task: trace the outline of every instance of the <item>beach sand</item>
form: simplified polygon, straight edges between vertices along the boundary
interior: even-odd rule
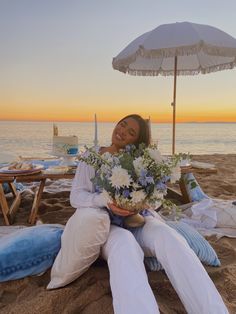
[[[83,275],[78,279],[69,285],[61,289],[51,291],[47,291],[46,287],[50,279],[50,270],[41,276],[30,277],[0,284],[0,313],[32,313],[37,313],[46,314],[59,313],[108,314],[113,313],[111,292],[109,285],[109,275],[107,266],[104,261],[99,260]],[[236,313],[236,239],[230,239],[225,237],[218,240],[214,237],[210,237],[209,241],[215,249],[221,261],[222,266],[218,267],[205,267],[217,287],[224,300],[226,305],[231,313]],[[210,196],[219,198],[236,200],[236,154],[228,155],[216,155],[204,155],[194,156],[193,160],[212,163],[216,165],[218,172],[215,174],[196,174],[196,177],[203,190]],[[44,223],[58,223],[65,224],[69,217],[73,214],[74,210],[69,203],[69,189],[67,186],[64,191],[56,192],[56,188],[44,193],[39,212],[40,218]],[[149,281],[159,305],[161,313],[169,314],[174,313],[186,313],[178,297],[164,272],[148,272]],[[23,194],[21,205],[16,217],[15,224],[26,224],[33,198],[32,194],[26,191]],[[0,225],[4,224],[0,215]]]

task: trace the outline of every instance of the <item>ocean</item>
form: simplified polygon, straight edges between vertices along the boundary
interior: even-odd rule
[[[53,122],[37,122],[15,121],[0,121],[0,162],[8,162],[13,160],[20,156],[50,156],[52,148]],[[180,123],[176,125],[176,152],[188,152],[191,154],[210,154],[219,153],[221,154],[236,153],[236,123]],[[59,135],[67,136],[68,135],[74,135],[78,136],[80,149],[85,145],[89,146],[93,145],[94,135],[94,122],[56,122],[59,130]],[[171,154],[172,146],[172,123],[167,123],[163,124],[151,123],[152,140],[157,144],[162,154]],[[109,145],[113,128],[115,123],[98,123],[98,135],[99,145]]]

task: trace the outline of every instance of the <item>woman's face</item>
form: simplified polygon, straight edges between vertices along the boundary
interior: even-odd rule
[[[136,142],[139,137],[140,128],[138,123],[135,119],[131,118],[127,118],[117,124],[113,131],[112,136],[112,144],[115,145],[118,149],[123,148],[127,145],[136,143]]]

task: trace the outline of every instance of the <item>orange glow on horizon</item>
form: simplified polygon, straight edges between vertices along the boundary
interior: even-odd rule
[[[136,111],[124,112],[117,114],[113,113],[107,114],[102,113],[97,110],[96,112],[88,114],[78,115],[63,115],[63,119],[61,115],[51,114],[44,114],[39,115],[31,114],[24,114],[24,113],[16,115],[5,115],[1,117],[0,121],[36,121],[55,122],[59,121],[64,122],[94,122],[94,113],[98,114],[97,115],[98,122],[113,122],[117,121],[123,117],[130,114],[135,113],[139,114],[145,118],[150,118],[152,123],[172,123],[172,115],[162,114],[164,115],[150,114],[150,115],[144,112]],[[201,114],[187,114],[189,113],[181,114],[177,114],[176,119],[176,123],[201,122],[229,122],[236,123],[236,113],[229,114],[231,113],[219,114],[215,113]],[[74,117],[78,116],[78,118]]]
[[[113,104],[104,104],[97,102],[96,105],[89,103],[85,105],[78,104],[74,101],[71,101],[69,106],[66,101],[63,101],[51,104],[45,101],[28,103],[18,103],[13,101],[11,104],[0,106],[5,109],[1,113],[0,120],[7,121],[45,121],[80,122],[90,122],[94,121],[94,115],[96,112],[98,122],[114,122],[119,120],[125,116],[134,113],[140,114],[144,118],[150,118],[153,123],[172,123],[172,107],[163,103],[157,105],[152,103],[147,104],[141,103],[135,103],[135,101],[130,101],[128,105],[116,102]],[[221,106],[218,104],[208,104],[182,103],[180,101],[176,107],[176,123],[197,122],[236,122],[236,105],[231,104],[226,107]]]

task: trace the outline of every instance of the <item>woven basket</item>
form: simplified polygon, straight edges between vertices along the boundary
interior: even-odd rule
[[[116,203],[118,207],[126,209],[134,213],[135,214],[139,213],[140,211],[148,208],[148,207],[145,201],[140,202],[135,204],[135,205],[130,204],[128,201],[124,200],[117,200]]]

